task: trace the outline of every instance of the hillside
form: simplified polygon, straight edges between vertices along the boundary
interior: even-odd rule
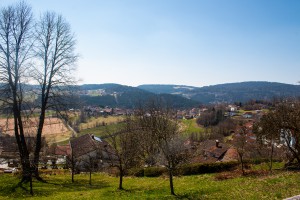
[[[209,103],[226,102],[230,103],[235,102],[245,102],[251,99],[264,100],[271,100],[276,97],[296,97],[300,96],[300,85],[295,85],[287,84],[272,82],[264,82],[259,81],[255,82],[251,82],[231,83],[215,85],[211,86],[199,87],[194,87],[178,85],[142,85],[137,87],[143,89],[156,93],[162,93],[177,94],[190,99],[203,103]]]
[[[94,84],[92,85],[84,85],[80,86],[80,93],[81,99],[85,105],[97,105],[115,107],[133,108],[137,106],[141,103],[146,102],[150,100],[160,99],[166,105],[175,108],[184,108],[197,106],[199,103],[193,100],[182,97],[183,96],[168,94],[156,94],[139,88],[127,86],[116,84]]]
[[[141,85],[137,87],[139,88],[153,93],[160,94],[164,93],[171,94],[182,94],[190,92],[195,89],[199,89],[197,87],[181,85],[162,85],[144,84],[146,85]]]
[[[78,87],[79,94],[82,104],[79,105],[91,105],[117,107],[128,108],[133,108],[152,99],[159,99],[169,107],[178,108],[185,108],[196,107],[203,103],[204,104],[208,104],[224,102],[228,103],[239,102],[245,102],[251,100],[272,100],[273,98],[294,97],[300,97],[300,85],[295,85],[272,82],[252,81],[254,82],[249,82],[231,83],[200,87],[196,87],[183,85],[161,85],[151,84],[134,87],[112,83],[100,84],[87,84],[79,86]],[[34,89],[39,86],[31,85],[26,85],[25,89],[29,91]]]

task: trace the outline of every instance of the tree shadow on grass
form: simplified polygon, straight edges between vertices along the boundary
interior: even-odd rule
[[[85,181],[76,181],[73,183],[70,181],[51,180],[46,182],[33,181],[33,196],[45,197],[49,197],[55,194],[61,193],[76,192],[91,190],[98,190],[104,188],[110,187],[109,183],[104,181],[101,181],[97,180],[94,184],[90,185]],[[22,183],[24,184],[16,183],[11,183],[1,187],[0,193],[0,197],[19,198],[27,197],[31,197],[30,191],[30,187],[29,183]]]

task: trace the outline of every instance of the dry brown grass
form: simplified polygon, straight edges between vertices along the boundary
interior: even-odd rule
[[[59,141],[69,138],[71,135],[71,133],[62,121],[61,119],[55,117],[51,118],[50,117],[45,119],[45,123],[43,129],[43,135],[46,139],[46,140],[50,142]],[[14,123],[13,119],[6,119],[2,118],[1,120],[0,118],[0,128],[2,129],[3,133],[13,136],[14,134]],[[30,118],[24,123],[25,129],[25,134],[28,136],[34,136],[37,130],[37,126],[38,120],[37,118]]]

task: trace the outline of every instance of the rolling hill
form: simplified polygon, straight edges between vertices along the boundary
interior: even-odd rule
[[[166,105],[175,108],[185,108],[197,106],[199,105],[199,102],[183,97],[179,95],[167,94],[156,94],[139,88],[116,84],[94,84],[92,85],[84,85],[80,86],[81,94],[81,99],[85,105],[95,105],[115,107],[132,108],[137,107],[139,104],[144,103],[150,100],[154,100],[159,99]]]
[[[271,100],[276,97],[282,98],[285,97],[300,97],[300,85],[295,85],[272,82],[253,81],[251,82],[231,83],[223,84],[201,87],[195,87],[179,85],[142,85],[137,87],[157,94],[165,93],[172,94],[176,94],[181,96],[198,102],[205,103],[211,103],[226,102],[230,103],[235,102],[245,102],[251,99],[262,100]]]

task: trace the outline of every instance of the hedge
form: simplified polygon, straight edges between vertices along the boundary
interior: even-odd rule
[[[146,167],[148,168],[144,168],[144,176],[149,177],[156,177],[160,176],[168,171],[166,170],[168,169],[161,167]]]
[[[207,173],[212,173],[230,170],[239,165],[239,163],[237,162],[221,162],[217,163],[202,163],[190,164],[182,165],[179,167],[174,171],[174,175],[191,175]],[[148,167],[146,168],[133,168],[129,170],[128,171],[128,175],[133,176],[140,177],[144,176],[147,177],[157,177],[167,173],[167,169],[163,167]]]
[[[179,175],[191,175],[208,173],[212,173],[231,170],[239,165],[239,162],[238,162],[234,161],[236,162],[226,162],[208,163],[204,163],[188,164],[180,166],[176,171],[176,174]]]

